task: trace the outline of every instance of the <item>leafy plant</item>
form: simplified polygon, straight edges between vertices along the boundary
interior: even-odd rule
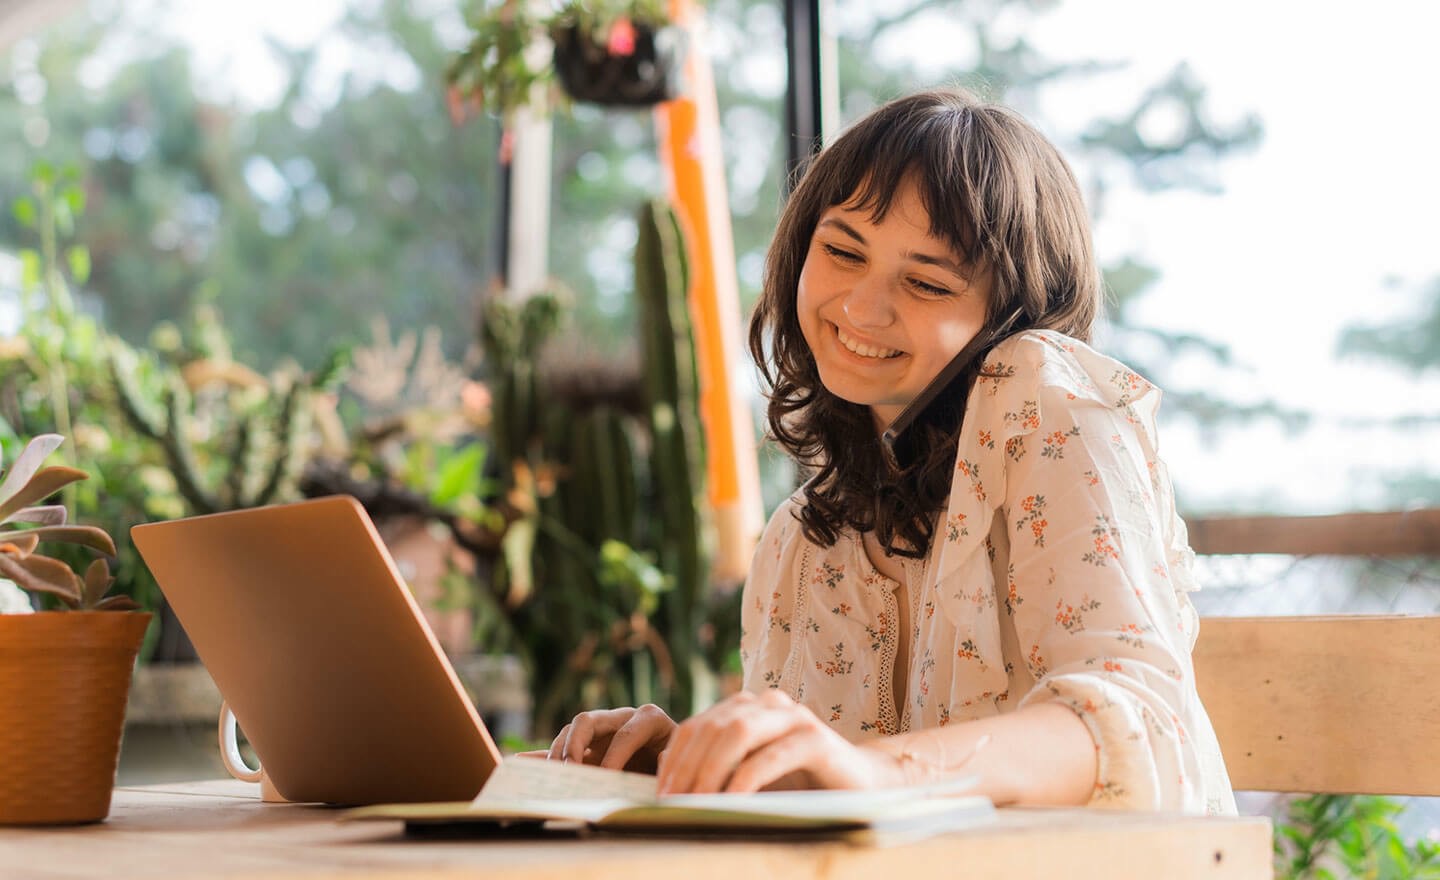
[[[103,558],[95,558],[86,569],[83,579],[62,561],[35,552],[39,543],[52,541],[83,545],[112,558],[117,553],[113,540],[102,528],[86,525],[66,525],[67,514],[64,505],[32,505],[45,500],[70,484],[89,477],[84,471],[62,466],[39,468],[44,459],[64,441],[60,435],[46,433],[31,440],[0,483],[0,526],[5,540],[0,545],[0,573],[23,590],[52,595],[65,607],[80,610],[132,610],[138,607],[131,598],[121,595],[105,597],[114,581]],[[18,524],[30,524],[33,528],[16,528]]]
[[[1284,819],[1275,825],[1275,876],[1281,880],[1330,880],[1337,877],[1375,878],[1379,880],[1400,880],[1404,878],[1440,878],[1440,843],[1422,839],[1407,844],[1394,819],[1405,807],[1394,799],[1375,796],[1339,795],[1314,795],[1290,801]]]
[[[16,336],[0,341],[0,445],[6,455],[18,455],[29,437],[53,431],[70,438],[58,451],[62,462],[92,475],[90,480],[72,483],[62,490],[61,504],[78,519],[93,523],[113,534],[124,534],[131,524],[181,514],[180,499],[155,447],[114,419],[115,404],[106,350],[120,344],[87,309],[84,291],[90,272],[89,250],[77,241],[77,228],[87,204],[80,169],[39,160],[31,166],[28,190],[11,204],[13,216],[35,245],[19,248],[21,322]],[[154,608],[160,600],[158,588],[132,545],[124,541],[118,546],[116,591],[130,596],[143,607]],[[54,551],[55,557],[77,568],[87,562],[89,549],[64,544]]]
[[[535,12],[529,4],[515,0],[480,3],[468,18],[473,33],[469,44],[452,62],[446,72],[452,121],[462,121],[467,102],[500,116],[507,126],[517,108],[534,105],[543,111],[556,101],[554,44],[569,44],[578,38],[614,57],[628,57],[636,52],[637,27],[653,33],[670,23],[662,0],[565,0],[554,6],[549,14]]]

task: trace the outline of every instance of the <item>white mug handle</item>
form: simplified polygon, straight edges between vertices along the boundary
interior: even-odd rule
[[[222,701],[219,719],[219,746],[222,762],[229,773],[236,779],[257,784],[262,778],[262,771],[259,766],[252,768],[248,766],[240,752],[238,744],[238,730],[235,716],[226,702]]]

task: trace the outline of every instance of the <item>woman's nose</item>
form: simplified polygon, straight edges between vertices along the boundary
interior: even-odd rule
[[[854,283],[846,295],[842,306],[845,316],[852,325],[858,329],[868,327],[888,327],[895,320],[890,298],[890,292],[881,280],[870,275]]]

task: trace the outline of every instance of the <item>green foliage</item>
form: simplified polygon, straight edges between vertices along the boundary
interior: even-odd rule
[[[1390,797],[1339,795],[1314,795],[1290,801],[1285,819],[1275,824],[1275,876],[1281,880],[1329,880],[1336,877],[1373,878],[1377,880],[1401,880],[1405,878],[1440,878],[1440,843],[1424,839],[1406,842],[1394,821],[1404,806]]]
[[[22,247],[21,324],[18,335],[0,344],[0,446],[7,457],[19,454],[26,438],[58,430],[71,441],[56,450],[66,464],[90,473],[90,479],[65,485],[60,503],[78,518],[111,534],[127,535],[130,524],[178,514],[178,498],[155,449],[116,422],[114,397],[104,353],[108,336],[98,321],[78,305],[71,288],[80,285],[89,252],[71,239],[86,205],[77,167],[59,168],[43,159],[31,165],[28,191],[13,202],[12,212],[35,247]],[[115,551],[116,594],[130,597],[142,607],[155,608],[159,592],[131,543],[122,539]],[[74,569],[89,564],[88,553],[78,545],[57,547],[53,555]]]
[[[622,20],[655,28],[668,22],[663,0],[562,0],[545,13],[537,13],[534,5],[506,0],[482,0],[471,4],[466,18],[472,32],[470,41],[447,67],[446,78],[451,87],[450,102],[452,118],[463,119],[465,101],[471,101],[508,122],[517,108],[536,104],[543,113],[556,99],[553,64],[548,44],[540,45],[559,29],[574,28],[588,35],[594,44],[605,46],[612,26]]]
[[[268,504],[296,496],[295,483],[313,451],[311,417],[315,395],[329,391],[341,376],[344,353],[332,353],[315,372],[305,374],[295,370],[279,371],[267,379],[228,359],[228,339],[215,313],[202,309],[199,314],[199,336],[209,339],[218,355],[176,366],[146,352],[136,352],[120,342],[109,346],[111,374],[119,410],[134,432],[158,446],[180,494],[192,514],[207,514]]]
[[[351,8],[335,38],[384,53],[383,68],[418,71],[416,81],[399,86],[369,74],[328,81],[330,52],[270,47],[286,83],[273,107],[209,101],[191,51],[162,37],[148,20],[154,4],[112,6],[74,15],[44,33],[34,59],[15,49],[0,71],[0,204],[29,191],[29,165],[41,151],[55,167],[77,166],[79,187],[88,195],[84,240],[91,265],[86,297],[111,331],[136,346],[145,345],[152,328],[209,302],[224,316],[238,359],[265,373],[288,357],[312,371],[339,340],[360,338],[371,315],[385,314],[400,327],[446,327],[445,350],[455,355],[471,340],[473,294],[492,282],[496,132],[473,125],[457,135],[447,117],[441,73],[452,53],[431,15],[399,0]],[[0,218],[0,251],[28,242],[28,232],[7,210]],[[28,104],[15,89],[18,75],[33,75],[44,81],[44,100]],[[103,56],[112,75],[98,83],[81,81],[86,59]],[[47,126],[44,144],[28,148],[37,121]]]
[[[492,614],[503,615],[518,640],[536,686],[536,729],[546,730],[585,706],[654,701],[688,714],[695,698],[695,668],[705,665],[703,632],[709,591],[707,550],[702,519],[703,468],[692,334],[685,302],[686,269],[678,224],[667,208],[647,203],[639,214],[635,267],[643,372],[624,379],[639,393],[584,399],[560,394],[540,372],[543,345],[560,322],[560,304],[551,294],[536,295],[518,304],[498,300],[487,306],[484,339],[495,392],[493,443],[511,521],[504,535]]]

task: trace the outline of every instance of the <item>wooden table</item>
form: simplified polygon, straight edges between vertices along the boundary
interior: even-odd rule
[[[399,823],[337,823],[337,810],[314,806],[260,803],[257,785],[219,781],[117,789],[107,822],[67,828],[0,828],[0,876],[7,880],[166,877],[203,878],[361,878],[386,880],[477,877],[529,880],[643,880],[674,877],[723,880],[882,878],[1115,878],[1271,878],[1271,829],[1266,818],[1211,819],[1078,810],[1006,809],[988,826],[889,847],[859,846],[843,842],[771,842],[564,836],[539,839],[475,838],[442,840],[406,838]]]

